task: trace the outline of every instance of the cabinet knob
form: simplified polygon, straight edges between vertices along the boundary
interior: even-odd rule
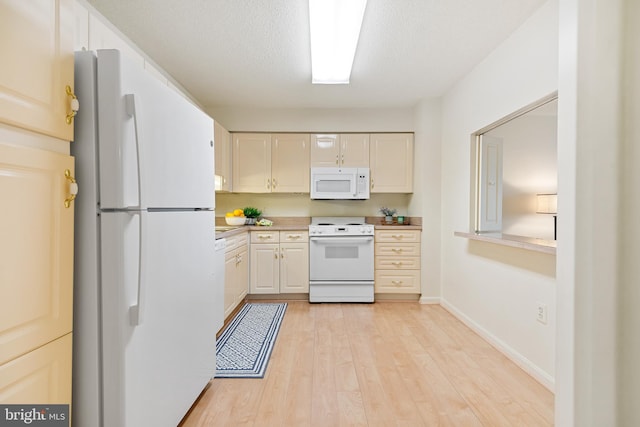
[[[278,259],[278,249],[276,248],[274,248],[274,255],[275,259]]]
[[[70,86],[66,85],[65,89],[67,96],[71,98],[70,101],[70,108],[71,112],[66,115],[66,124],[71,125],[75,116],[79,110],[79,102],[76,95],[73,92]]]
[[[71,174],[70,170],[66,169],[64,173],[65,178],[69,183],[69,196],[64,200],[64,204],[65,208],[70,208],[72,200],[75,200],[76,196],[78,193],[78,185],[75,179]]]

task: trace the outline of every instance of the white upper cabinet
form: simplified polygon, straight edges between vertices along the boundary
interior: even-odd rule
[[[263,133],[234,133],[233,138],[232,154],[233,162],[233,191],[238,192],[261,193],[271,193],[271,135]]]
[[[0,67],[0,122],[48,135],[68,141],[73,140],[73,121],[71,117],[74,81],[74,20],[72,0],[0,0],[0,28],[2,28],[2,57],[4,65]]]
[[[413,134],[409,133],[391,133],[387,134],[371,134],[370,161],[371,193],[411,193],[413,190],[413,157],[414,147]]]
[[[233,192],[262,193],[279,192],[286,193],[308,193],[310,176],[309,167],[309,134],[279,134],[251,133],[234,133],[232,150],[233,164]]]
[[[216,191],[231,191],[232,187],[231,182],[231,160],[232,145],[230,133],[221,125],[217,122],[214,122],[215,168],[215,173],[219,178],[220,182],[216,184]]]
[[[297,192],[306,193],[310,192],[310,139],[309,134],[273,134],[271,140],[272,140],[271,173],[272,180],[271,182],[272,192],[291,193]]]
[[[311,134],[311,167],[369,167],[369,142],[370,138],[369,134]]]

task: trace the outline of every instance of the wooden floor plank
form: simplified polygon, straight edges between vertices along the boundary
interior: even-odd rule
[[[440,306],[388,301],[371,304],[311,304],[300,301],[288,301],[288,306],[264,379],[214,379],[182,423],[182,427],[228,426],[503,426],[521,425],[538,426],[553,426],[553,394]]]

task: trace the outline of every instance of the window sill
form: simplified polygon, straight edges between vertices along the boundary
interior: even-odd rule
[[[498,233],[479,233],[459,232],[455,231],[453,235],[460,237],[502,245],[555,255],[556,253],[556,241],[513,235]]]

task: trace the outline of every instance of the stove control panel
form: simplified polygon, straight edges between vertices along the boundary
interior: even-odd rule
[[[369,224],[361,224],[355,225],[309,225],[309,234],[313,236],[346,236],[369,235],[374,235],[374,226]]]

